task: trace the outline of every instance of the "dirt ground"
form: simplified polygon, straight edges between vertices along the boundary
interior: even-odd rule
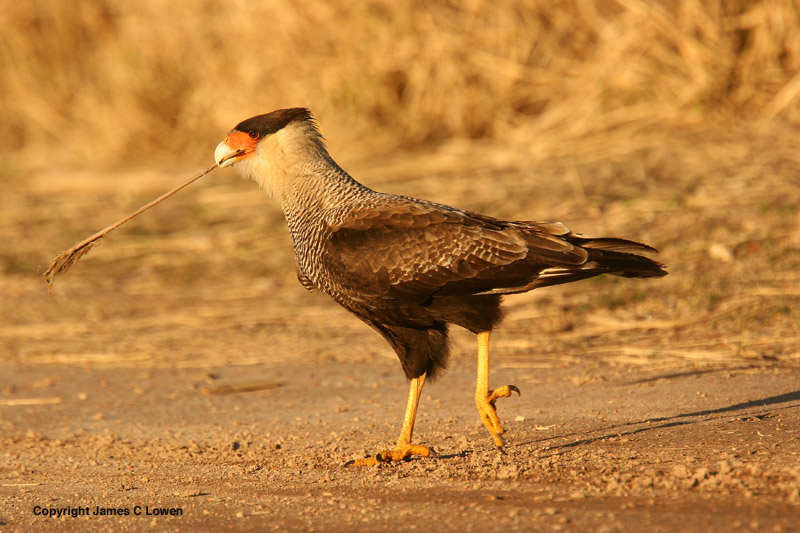
[[[454,330],[451,370],[424,390],[414,440],[433,447],[438,456],[365,469],[344,465],[392,444],[398,433],[408,388],[394,355],[377,335],[320,295],[306,293],[295,279],[291,249],[279,212],[256,187],[220,170],[124,227],[58,280],[50,297],[40,276],[51,256],[126,214],[197,169],[117,169],[107,172],[7,170],[2,177],[0,236],[6,244],[0,255],[0,529],[11,531],[79,530],[530,531],[796,531],[800,522],[800,387],[798,173],[796,146],[763,139],[720,140],[739,149],[715,156],[721,144],[694,146],[691,139],[656,159],[542,162],[526,165],[470,147],[471,160],[457,147],[405,163],[408,158],[344,166],[371,186],[460,205],[503,217],[561,220],[576,231],[640,239],[660,248],[671,275],[656,281],[599,279],[507,298],[508,318],[493,336],[492,385],[516,384],[523,394],[498,402],[509,444],[505,455],[495,450],[474,409],[474,337]],[[700,181],[678,178],[693,160],[717,158],[719,164]]]
[[[494,450],[471,405],[472,371],[461,364],[424,395],[416,439],[433,446],[439,456],[372,468],[344,467],[347,460],[363,456],[396,436],[406,388],[392,361],[367,364],[331,362],[312,365],[281,363],[200,369],[132,369],[62,366],[14,368],[13,391],[6,390],[2,445],[4,452],[2,521],[11,530],[161,529],[166,530],[350,530],[354,531],[441,530],[456,531],[595,530],[710,531],[791,531],[797,529],[800,470],[800,370],[749,368],[669,373],[636,371],[592,365],[575,368],[554,367],[523,374],[502,365],[495,380],[516,382],[524,394],[501,405],[510,443],[505,456]],[[52,510],[79,507],[129,509],[129,516],[37,517],[36,507]],[[181,508],[183,516],[146,516],[147,509]],[[207,392],[245,385],[265,387],[259,391],[212,394]],[[37,398],[42,404],[8,406],[10,401]]]

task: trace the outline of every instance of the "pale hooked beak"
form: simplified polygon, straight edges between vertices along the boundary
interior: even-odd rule
[[[234,164],[238,156],[242,155],[243,150],[233,150],[223,141],[217,145],[214,154],[214,158],[219,168],[223,168]]]

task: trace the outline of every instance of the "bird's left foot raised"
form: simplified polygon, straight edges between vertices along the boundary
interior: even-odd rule
[[[422,445],[405,444],[397,445],[393,450],[384,450],[378,453],[373,457],[348,461],[345,466],[372,466],[381,463],[397,462],[409,459],[412,455],[416,455],[424,457],[430,457],[433,453],[429,447]]]
[[[505,446],[505,442],[501,436],[504,432],[495,408],[495,403],[498,398],[508,397],[514,392],[521,394],[519,389],[513,385],[505,385],[492,390],[485,394],[476,394],[476,404],[482,422],[490,433],[496,446],[501,450]]]

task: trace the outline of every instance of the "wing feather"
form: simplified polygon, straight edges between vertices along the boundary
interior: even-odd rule
[[[586,262],[588,252],[557,236],[569,232],[562,224],[509,223],[457,209],[395,197],[395,202],[381,206],[373,206],[352,212],[340,222],[331,225],[324,258],[330,272],[335,272],[343,286],[358,287],[360,293],[379,297],[416,298],[424,300],[434,295],[475,294],[502,288],[518,287],[530,283],[540,270],[555,265],[575,266]]]

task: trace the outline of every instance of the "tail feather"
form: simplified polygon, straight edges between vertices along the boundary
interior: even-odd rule
[[[568,239],[574,244],[576,244],[584,248],[617,252],[636,253],[657,253],[658,250],[648,245],[634,241],[617,238],[581,238]]]
[[[587,255],[585,262],[578,264],[563,263],[540,270],[535,277],[525,284],[513,287],[496,288],[480,294],[510,294],[524,292],[537,288],[573,282],[605,274],[630,278],[650,278],[667,276],[666,266],[639,253],[656,253],[658,251],[653,247],[633,241],[615,238],[588,238],[572,234],[562,238],[586,251]]]
[[[587,247],[589,251],[589,259],[584,266],[584,270],[597,270],[603,273],[625,277],[643,278],[660,277],[667,275],[664,265],[647,257],[633,253],[614,251],[607,249],[598,249]]]

